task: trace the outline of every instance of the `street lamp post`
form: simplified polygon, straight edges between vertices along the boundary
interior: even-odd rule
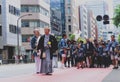
[[[33,14],[27,14],[20,16],[17,20],[17,45],[18,55],[20,55],[20,51],[19,44],[19,34],[20,30],[19,25],[19,20],[24,17],[27,16],[31,16]]]

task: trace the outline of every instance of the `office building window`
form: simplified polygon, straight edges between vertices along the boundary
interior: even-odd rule
[[[69,6],[71,4],[71,0],[67,0]]]
[[[22,21],[21,23],[22,25],[20,26],[25,27],[29,27],[29,21]]]
[[[33,35],[22,35],[22,42],[30,42],[31,39]]]
[[[36,20],[22,20],[21,24],[23,24],[20,26],[25,27],[29,27],[33,28],[38,27],[44,28],[45,26],[49,26],[49,24],[42,21]]]
[[[49,11],[42,7],[37,5],[22,5],[21,8],[21,12],[29,12],[36,13],[40,13],[46,16],[49,16]]]
[[[0,6],[0,15],[1,13],[1,4]]]
[[[0,26],[0,36],[2,36],[2,26]]]
[[[17,27],[15,25],[11,25],[10,23],[9,28],[9,32],[16,34],[17,32]]]
[[[20,10],[15,7],[11,5],[9,5],[9,13],[10,13],[14,15],[19,16],[20,14]]]
[[[68,22],[71,22],[71,16],[68,16]]]
[[[71,32],[71,25],[68,25],[69,32]]]
[[[68,14],[71,14],[71,9],[72,8],[68,7]]]
[[[29,7],[27,6],[22,5],[21,8],[21,12],[29,12]]]

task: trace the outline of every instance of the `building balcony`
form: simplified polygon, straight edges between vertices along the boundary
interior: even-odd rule
[[[27,27],[22,27],[21,30],[21,34],[24,35],[33,35],[34,33],[33,32],[35,28],[41,29],[40,30],[40,34],[44,34],[44,28],[37,27],[33,28]]]
[[[27,5],[25,4],[30,5],[39,5],[43,7],[44,8],[49,10],[50,9],[50,5],[49,5],[45,2],[42,0],[21,0],[21,4],[23,5]]]
[[[46,23],[50,24],[50,17],[48,16],[43,15],[39,13],[34,13],[28,12],[26,13],[21,13],[21,16],[26,14],[31,13],[33,15],[31,16],[27,16],[21,19],[24,20],[40,20]]]

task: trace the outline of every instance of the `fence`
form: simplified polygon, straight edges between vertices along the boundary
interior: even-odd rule
[[[33,63],[34,61],[35,60],[29,59],[18,60],[20,59],[17,60],[13,59],[2,59],[4,60],[0,60],[0,64],[14,64],[27,63]]]

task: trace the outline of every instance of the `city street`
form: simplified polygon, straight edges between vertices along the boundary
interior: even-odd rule
[[[6,65],[0,66],[0,82],[28,82],[26,81],[33,82],[114,82],[112,81],[116,82],[120,82],[119,77],[119,71],[120,73],[119,69],[117,70],[113,70],[112,72],[112,67],[106,68],[89,68],[81,69],[77,69],[73,67],[74,68],[67,68],[63,69],[59,68],[54,69],[54,72],[52,76],[48,76],[40,74],[35,74],[34,69],[34,64],[21,64],[17,65]],[[117,78],[116,76],[117,73]]]

